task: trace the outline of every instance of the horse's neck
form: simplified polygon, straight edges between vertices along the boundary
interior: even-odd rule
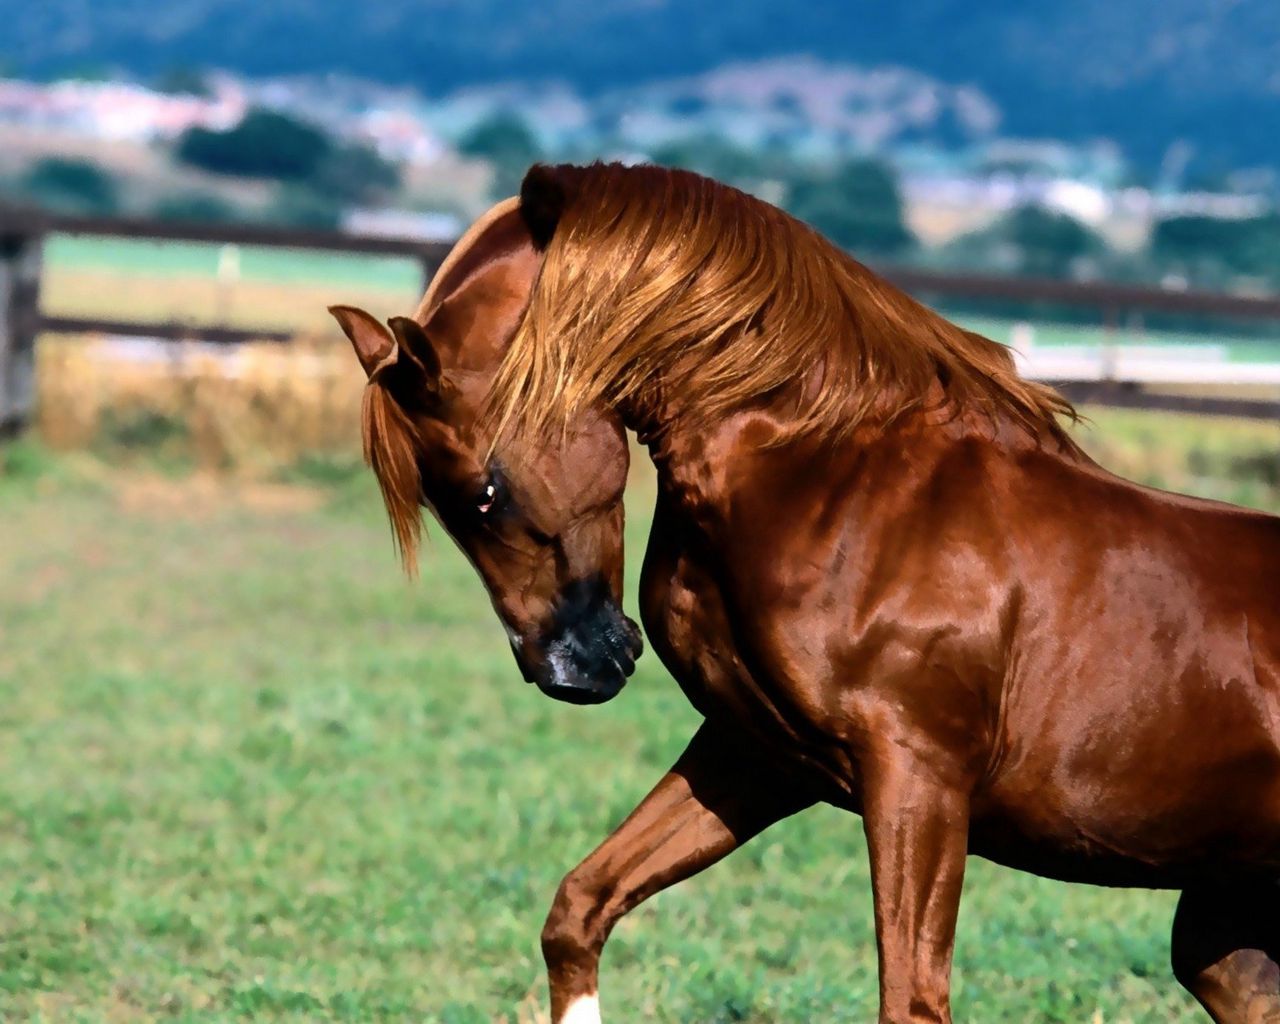
[[[921,468],[957,444],[976,441],[995,458],[1016,459],[1035,448],[1070,462],[1088,462],[1087,457],[1046,435],[1037,436],[1006,414],[992,415],[945,405],[927,404],[899,417],[886,427],[867,425],[836,441],[806,434],[771,446],[787,422],[766,409],[737,414],[709,428],[684,428],[678,420],[653,429],[648,445],[662,496],[698,519],[716,520],[749,493],[774,493],[779,508],[785,505],[790,494],[826,480],[850,480],[855,473],[865,493],[900,486],[906,452],[913,467]]]
[[[785,480],[795,475],[812,476],[826,472],[835,464],[857,459],[862,439],[854,438],[835,443],[812,436],[792,438],[778,445],[780,431],[786,431],[786,422],[763,409],[734,414],[711,426],[692,425],[678,419],[650,430],[647,446],[656,469],[659,493],[668,506],[679,509],[694,520],[708,526],[725,518],[737,497],[779,486],[786,487]],[[780,505],[786,495],[778,494]]]

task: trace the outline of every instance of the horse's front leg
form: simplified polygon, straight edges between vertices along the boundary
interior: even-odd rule
[[[744,737],[722,731],[705,722],[675,765],[610,837],[562,880],[542,934],[542,947],[549,974],[552,1016],[556,1024],[595,1024],[600,1020],[597,996],[597,967],[604,943],[617,920],[653,894],[710,866],[771,824],[810,805],[816,799]]]
[[[870,853],[880,973],[880,1024],[950,1024],[950,969],[968,840],[969,787],[961,778],[946,772],[946,758],[916,755],[905,745],[884,748],[865,765],[863,786],[864,824]]]

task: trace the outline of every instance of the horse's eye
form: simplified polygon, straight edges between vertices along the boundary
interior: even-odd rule
[[[497,502],[498,494],[497,486],[491,480],[483,489],[480,495],[477,499],[476,506],[477,511],[482,515],[486,514],[492,510]]]

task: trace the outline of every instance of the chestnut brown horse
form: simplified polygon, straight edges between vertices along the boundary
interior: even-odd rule
[[[621,611],[623,487],[629,461],[625,429],[637,431],[658,469],[657,506],[641,579],[640,614],[650,643],[705,720],[682,756],[617,830],[562,881],[542,934],[557,1024],[598,1021],[597,963],[616,921],[649,896],[709,866],[771,824],[821,800],[861,813],[869,846],[883,1021],[947,1021],[954,927],[968,853],[1060,880],[1183,890],[1173,927],[1173,972],[1218,1022],[1280,1021],[1280,518],[1145,488],[1114,477],[1082,455],[1057,421],[1071,409],[1054,392],[1019,378],[1005,349],[928,311],[776,208],[703,177],[654,167],[534,167],[517,197],[495,206],[455,247],[414,316],[381,323],[354,308],[333,308],[366,370],[365,443],[405,559],[412,563],[426,504],[482,575],[525,678],[558,699],[591,704],[617,695],[640,653],[639,630]]]

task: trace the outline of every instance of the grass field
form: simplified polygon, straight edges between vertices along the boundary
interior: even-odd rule
[[[384,316],[411,311],[422,291],[421,268],[408,259],[249,247],[241,247],[238,281],[222,286],[217,277],[220,247],[214,245],[55,236],[47,243],[41,302],[46,312],[67,315],[88,315],[133,320],[173,320],[312,332],[333,328],[324,310],[335,301],[366,306]]]
[[[5,1021],[321,1021],[538,1022],[545,997],[536,937],[558,878],[616,824],[681,750],[697,719],[651,655],[621,697],[600,709],[560,706],[521,683],[479,582],[437,528],[416,586],[399,577],[375,489],[365,472],[334,462],[267,483],[124,469],[26,444],[0,450],[0,1016]],[[621,923],[604,956],[603,1003],[610,1020],[685,1022],[871,1020],[877,982],[865,847],[857,818],[820,807],[783,823],[712,871],[655,899]],[[971,860],[954,971],[958,1021],[1182,1022],[1201,1019],[1166,967],[1172,894],[1067,887]],[[1280,509],[1275,470],[1280,434],[1274,427],[1101,413],[1091,441],[1108,461],[1156,480]],[[634,579],[647,527],[647,481],[634,486],[628,559]]]

